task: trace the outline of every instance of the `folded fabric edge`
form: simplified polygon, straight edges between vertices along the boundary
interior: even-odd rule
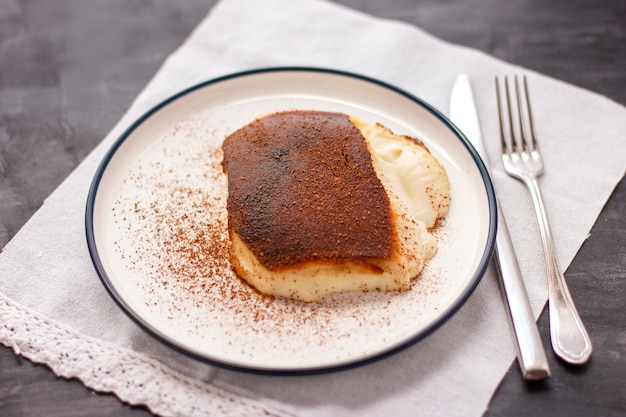
[[[123,402],[132,405],[144,405],[155,414],[182,416],[200,413],[204,415],[221,416],[246,416],[263,414],[269,416],[287,416],[254,400],[237,395],[178,373],[160,362],[133,351],[89,337],[13,301],[0,293],[0,343],[11,349],[17,354],[35,363],[47,365],[57,376],[67,379],[77,378],[87,387],[103,393],[112,393]]]

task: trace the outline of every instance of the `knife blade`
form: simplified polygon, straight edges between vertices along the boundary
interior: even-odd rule
[[[528,380],[540,380],[550,377],[550,371],[548,362],[532,311],[504,216],[499,201],[497,201],[498,210],[498,225],[496,237],[496,245],[492,259],[497,269],[502,291],[507,304],[516,342],[518,361],[523,377]],[[478,153],[489,171],[486,149],[483,142],[478,115],[468,75],[460,74],[456,80],[452,90],[450,102],[450,117],[452,121],[466,136]]]

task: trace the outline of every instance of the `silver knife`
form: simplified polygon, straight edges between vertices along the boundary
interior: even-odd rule
[[[518,361],[524,378],[528,380],[540,380],[550,377],[550,371],[547,359],[531,309],[521,273],[501,208],[498,201],[498,225],[496,239],[496,246],[492,260],[495,264],[500,278],[501,286],[508,304],[511,322],[516,337],[518,352]],[[450,105],[450,117],[452,121],[466,136],[480,155],[485,165],[489,171],[487,154],[483,142],[477,112],[469,79],[467,75],[462,74],[457,79],[452,89]]]

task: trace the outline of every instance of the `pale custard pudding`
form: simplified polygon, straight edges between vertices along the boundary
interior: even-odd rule
[[[382,291],[407,290],[437,249],[437,241],[428,230],[447,213],[450,202],[450,187],[446,171],[420,140],[394,134],[379,124],[371,125],[353,116],[332,112],[296,110],[276,113],[255,120],[230,135],[223,144],[223,167],[228,176],[228,195],[227,204],[232,266],[236,274],[263,294],[305,301],[316,301],[331,293],[354,291]]]

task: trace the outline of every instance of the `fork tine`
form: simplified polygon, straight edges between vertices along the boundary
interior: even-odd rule
[[[522,152],[528,152],[531,150],[529,146],[529,141],[526,132],[523,111],[522,96],[520,92],[519,84],[517,74],[514,77],[514,83],[516,99],[518,117],[519,131],[520,132],[521,148]]]
[[[527,109],[529,125],[529,129],[530,137],[532,145],[532,150],[538,150],[538,143],[537,143],[535,127],[534,120],[529,93],[528,85],[526,76],[524,74],[523,79],[525,94]]]
[[[514,124],[513,120],[512,109],[508,77],[505,75],[504,80],[505,94],[508,113],[508,123],[510,134],[510,138],[511,150],[513,153],[517,153],[519,148],[518,138],[515,132]]]
[[[501,95],[500,88],[500,82],[497,76],[495,82],[497,101],[498,114],[499,118],[499,126],[501,143],[502,151],[510,154],[510,148],[506,139],[505,130],[504,110],[503,108]]]

